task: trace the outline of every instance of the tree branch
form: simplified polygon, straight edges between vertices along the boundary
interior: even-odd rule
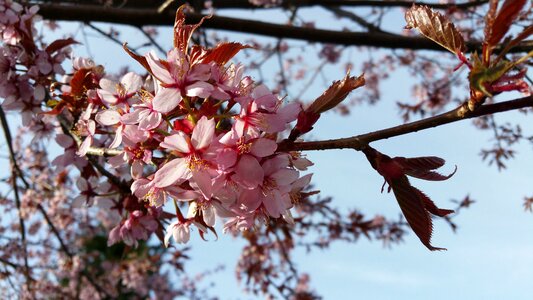
[[[12,185],[14,193],[15,202],[18,213],[19,221],[19,229],[21,236],[21,241],[23,253],[24,267],[24,274],[26,278],[28,286],[28,289],[31,293],[31,286],[32,280],[29,267],[28,260],[28,256],[25,224],[21,208],[21,202],[18,188],[17,179],[18,177],[23,178],[23,175],[17,163],[15,154],[12,143],[12,138],[6,116],[4,110],[0,104],[0,119],[2,127],[4,132],[5,138],[8,148],[10,160],[12,176]],[[27,186],[27,183],[24,179],[24,182]]]
[[[89,162],[104,176],[108,178],[112,183],[119,187],[122,191],[130,192],[130,187],[122,181],[119,178],[108,171],[101,165],[99,163],[94,156],[103,156],[105,157],[119,155],[123,151],[115,149],[99,148],[89,147],[86,157]],[[60,123],[61,128],[63,132],[73,138],[78,147],[80,146],[82,142],[81,138],[69,129],[73,127],[66,121],[66,119],[59,116],[58,119]]]
[[[428,39],[421,37],[411,37],[394,34],[359,32],[351,32],[306,28],[241,19],[219,16],[214,16],[209,19],[205,20],[202,26],[204,28],[216,29],[253,34],[278,38],[284,38],[316,42],[346,45],[378,47],[392,49],[410,49],[443,51],[447,50]],[[73,5],[41,4],[40,13],[45,19],[69,21],[94,22],[103,22],[130,25],[137,27],[148,25],[172,25],[174,21],[174,12],[159,13],[154,9],[113,8],[90,5]],[[509,52],[528,52],[533,50],[533,41],[525,41],[513,48]],[[187,22],[199,22],[204,15],[190,12],[187,16]],[[470,42],[466,44],[469,51],[481,49],[481,42]]]
[[[408,1],[404,0],[394,1],[368,0],[283,0],[281,4],[277,8],[322,6],[323,7],[339,6],[352,7],[379,7],[386,8],[399,7],[410,8],[413,4],[420,5],[425,5],[435,9],[467,9],[483,5],[489,2],[488,0],[462,1],[462,3],[434,3],[422,1]],[[253,5],[247,0],[212,0],[212,7],[219,9],[265,9],[264,7]],[[120,4],[121,7],[147,8],[155,9],[161,6],[162,0],[129,0],[124,4]],[[101,5],[101,1],[89,0],[63,0],[62,3]],[[39,3],[60,2],[49,0],[37,0],[33,2]],[[193,6],[200,0],[191,0],[190,2]],[[176,1],[175,5],[166,5],[175,8],[180,2]]]
[[[30,184],[26,180],[17,162],[14,150],[12,146],[12,138],[9,129],[5,112],[0,104],[0,119],[5,135],[14,172],[14,176],[16,173],[23,183],[26,190],[31,188]],[[71,259],[75,256],[71,253],[62,238],[59,232],[47,214],[47,213],[43,206],[39,203],[36,208],[40,211],[51,230],[56,237],[60,244],[61,250]],[[98,285],[86,271],[83,271],[82,274],[98,292],[109,297],[111,296],[102,287]],[[25,237],[25,233],[23,220],[20,215],[20,200],[18,200],[16,205],[19,210],[19,214],[21,225],[21,233],[24,245],[26,244]],[[27,254],[25,254],[25,264],[27,280],[31,281],[31,277],[29,273],[27,258]],[[16,177],[13,177],[15,193],[15,199],[18,199],[18,188],[16,184]]]
[[[288,142],[284,142],[279,145],[278,151],[282,152],[289,151],[298,151],[321,150],[350,148],[359,151],[363,150],[369,143],[376,141],[407,134],[467,119],[503,112],[524,108],[533,107],[533,96],[530,96],[521,98],[493,104],[482,106],[471,112],[465,104],[451,111],[435,116],[417,121],[373,132],[347,138],[308,142],[298,142],[292,143]]]

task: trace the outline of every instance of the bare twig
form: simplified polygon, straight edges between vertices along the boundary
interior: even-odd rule
[[[370,32],[378,32],[392,34],[382,30],[382,29],[365,20],[364,18],[357,15],[356,14],[346,10],[342,9],[339,7],[326,7],[326,10],[328,10],[332,12],[336,15],[342,17],[347,18],[353,21],[361,26],[365,28]]]
[[[138,27],[138,28],[143,34],[150,42],[153,45],[163,54],[166,55],[166,53],[167,53],[159,43],[149,34],[145,31],[144,31],[142,27]]]

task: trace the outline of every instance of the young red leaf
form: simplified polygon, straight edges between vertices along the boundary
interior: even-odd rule
[[[343,80],[334,81],[330,87],[320,96],[314,100],[309,107],[299,113],[297,123],[295,127],[291,132],[289,139],[293,141],[299,136],[312,130],[313,126],[317,121],[322,113],[335,107],[346,98],[349,93],[355,89],[364,85],[365,84],[364,73],[358,77],[350,77],[348,73]]]
[[[201,25],[206,18],[210,18],[210,16],[203,17],[198,24],[185,25],[185,15],[184,11],[187,6],[183,5],[178,8],[176,13],[174,27],[173,29],[174,33],[174,39],[173,41],[174,47],[182,51],[182,52],[187,54],[188,44],[192,35],[197,28],[201,26]]]
[[[56,40],[46,47],[45,51],[49,54],[52,54],[57,51],[63,48],[74,44],[78,44],[79,43],[75,40],[71,38],[66,38],[68,39],[62,39]]]
[[[531,25],[527,27],[513,39],[510,42],[506,44],[504,48],[498,55],[498,56],[494,62],[496,64],[503,58],[508,51],[517,45],[522,41],[526,39],[533,34],[533,25]]]
[[[447,250],[444,248],[439,248],[431,245],[431,239],[433,231],[433,226],[431,216],[430,216],[423,199],[419,196],[422,195],[418,190],[411,186],[406,176],[391,180],[390,183],[391,187],[404,216],[410,226],[423,244],[431,251],[440,250]]]
[[[455,169],[452,173],[446,176],[439,173],[430,170],[439,168],[443,166],[445,162],[442,158],[431,156],[433,157],[422,157],[410,158],[396,157],[392,159],[398,161],[403,168],[405,174],[414,177],[421,179],[434,181],[438,181],[447,180],[455,174],[457,167]]]
[[[208,50],[209,52],[202,58],[202,63],[214,62],[220,65],[224,65],[231,59],[241,50],[249,48],[253,48],[252,46],[234,42],[228,43],[221,43],[216,46],[212,49]]]
[[[151,68],[148,63],[146,57],[138,55],[127,47],[127,43],[124,43],[123,45],[123,49],[125,50],[127,54],[138,62],[152,75],[153,75]]]
[[[400,162],[406,168],[413,169],[417,169],[430,170],[437,169],[441,167],[445,164],[445,160],[439,157],[431,156],[426,157],[416,157],[412,158],[396,157],[395,159]]]
[[[363,151],[373,168],[377,170],[379,174],[383,176],[389,185],[389,191],[392,190],[407,221],[415,233],[426,247],[431,250],[446,250],[442,248],[433,247],[430,242],[432,233],[432,220],[430,214],[442,217],[454,212],[451,210],[438,208],[432,200],[422,192],[411,185],[406,175],[417,177],[422,179],[433,180],[444,180],[450,178],[455,172],[448,176],[444,176],[430,170],[439,168],[444,164],[444,160],[438,157],[423,157],[411,158],[397,157],[393,158],[381,153],[370,147],[366,147]]]
[[[360,87],[365,84],[364,74],[358,77],[350,77],[348,72],[344,79],[336,81],[320,96],[314,100],[312,104],[306,109],[306,112],[311,112],[315,114],[320,114],[335,107],[346,98],[349,93],[355,89]]]
[[[464,41],[462,35],[458,32],[453,23],[452,23],[444,16],[426,6],[419,6],[413,5],[405,14],[405,19],[407,23],[406,29],[415,28],[419,30],[423,35],[432,40],[456,55],[463,52],[465,48]]]
[[[513,22],[515,21],[519,13],[527,2],[526,0],[506,0],[500,9],[492,25],[490,32],[490,36],[485,36],[485,42],[491,46],[498,44],[508,31]]]
[[[425,208],[428,212],[436,216],[443,217],[444,217],[452,213],[454,213],[454,210],[438,208],[434,202],[425,194],[421,191],[414,187],[412,187],[414,192],[416,192],[418,197],[422,200]]]

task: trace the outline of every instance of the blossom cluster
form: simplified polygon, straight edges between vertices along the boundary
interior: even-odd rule
[[[74,72],[65,79],[51,114],[70,114],[73,124],[71,131],[78,140],[79,148],[73,148],[74,143],[61,134],[58,141],[65,149],[65,154],[56,159],[57,165],[77,164],[73,151],[80,157],[100,149],[110,150],[114,154],[105,161],[131,186],[129,201],[111,200],[124,219],[110,231],[108,245],[123,241],[129,245],[137,245],[137,240],[145,240],[160,229],[160,220],[170,219],[163,242],[168,245],[172,236],[178,244],[189,241],[191,226],[195,226],[201,235],[213,231],[217,218],[225,220],[224,231],[251,230],[258,222],[273,218],[283,218],[288,222],[293,222],[290,211],[303,188],[308,185],[312,174],[300,176],[300,172],[313,164],[296,152],[277,152],[283,134],[302,111],[301,104],[296,102],[287,104],[265,86],[244,75],[244,66],[226,63],[239,51],[249,46],[236,43],[222,43],[211,49],[188,45],[189,38],[197,25],[183,25],[184,13],[179,9],[177,21],[174,48],[168,51],[166,58],[160,58],[152,51],[141,57],[125,47],[126,51],[150,73],[146,78],[130,71],[119,78],[107,76],[102,67],[84,58],[73,58]],[[93,203],[91,197],[113,192],[113,187],[103,190],[90,180],[84,180],[79,186],[86,204]],[[163,213],[163,208],[168,201],[175,202],[176,213]],[[188,204],[188,213],[182,214],[180,210],[184,202]],[[79,164],[82,176],[90,176]]]
[[[39,8],[35,6],[29,8],[11,0],[0,1],[0,27],[2,46],[0,46],[0,98],[5,98],[1,106],[7,110],[21,111],[23,125],[32,127],[41,126],[43,115],[37,115],[42,112],[41,104],[45,98],[47,88],[50,84],[50,77],[65,74],[61,64],[69,55],[70,51],[68,45],[73,44],[72,40],[59,40],[41,49],[34,42],[35,29],[33,25],[40,17],[36,14]]]

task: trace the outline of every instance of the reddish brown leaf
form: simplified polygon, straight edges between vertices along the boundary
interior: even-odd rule
[[[297,123],[291,132],[288,139],[292,141],[294,141],[300,136],[312,130],[313,129],[313,125],[317,122],[320,117],[320,114],[316,114],[311,112],[301,111],[300,112],[297,119]]]
[[[134,59],[140,63],[149,73],[153,75],[152,71],[148,63],[146,58],[143,56],[138,55],[132,51],[127,47],[127,43],[123,43],[123,48],[126,52],[129,55]]]
[[[405,19],[407,23],[406,29],[415,28],[419,30],[423,35],[437,43],[451,52],[455,54],[463,52],[465,48],[464,41],[462,35],[458,32],[453,23],[452,23],[444,16],[426,6],[418,6],[414,5],[405,13]]]
[[[444,163],[444,160],[438,157],[425,157],[409,158],[399,157],[391,158],[368,146],[368,147],[362,150],[367,157],[373,168],[377,170],[379,174],[383,176],[392,190],[407,221],[415,233],[426,247],[431,250],[446,250],[442,248],[433,247],[430,242],[432,233],[432,221],[429,213],[438,216],[443,217],[453,212],[452,210],[438,208],[432,200],[418,189],[412,187],[406,175],[409,175],[429,180],[442,180],[447,179],[453,175],[444,176],[430,170],[441,167]]]
[[[421,170],[415,169],[405,170],[406,175],[425,180],[434,181],[442,181],[446,180],[450,178],[454,175],[457,170],[456,166],[455,169],[451,174],[447,175],[443,175],[437,172],[425,170]]]
[[[425,207],[425,204],[419,193],[410,184],[406,176],[392,180],[390,183],[394,194],[405,218],[410,226],[423,244],[431,251],[440,250],[447,250],[444,248],[439,248],[431,245],[431,239],[433,230],[432,219]]]
[[[433,156],[428,156],[426,157],[416,157],[412,158],[396,157],[394,159],[401,163],[404,168],[409,169],[432,170],[442,167],[445,164],[445,160],[439,157]]]
[[[202,58],[202,63],[214,62],[220,65],[224,65],[232,58],[241,50],[249,48],[253,48],[253,46],[243,44],[234,42],[228,43],[221,43],[216,46],[212,49],[209,49],[207,54]]]
[[[174,47],[180,50],[184,53],[187,53],[188,44],[192,35],[197,28],[200,27],[204,20],[212,16],[206,16],[201,19],[199,23],[195,24],[187,25],[185,23],[185,15],[184,11],[188,5],[183,5],[178,8],[176,14],[174,26]]]
[[[90,79],[90,74],[91,70],[89,69],[80,69],[74,73],[70,82],[71,89],[70,94],[74,96],[75,97],[80,96],[84,93],[90,88],[91,88],[90,83],[91,77]]]
[[[365,84],[364,73],[358,77],[350,77],[348,72],[344,79],[334,82],[322,95],[315,99],[311,105],[306,109],[307,112],[311,112],[315,114],[319,114],[324,112],[333,108],[343,101],[351,91]]]
[[[412,187],[412,188],[417,194],[420,199],[422,199],[425,209],[432,214],[441,217],[443,217],[449,214],[454,213],[454,210],[438,208],[434,202],[425,194],[421,191],[414,187]]]
[[[524,30],[508,43],[506,44],[504,48],[498,55],[498,56],[494,62],[494,64],[496,64],[506,55],[508,51],[517,45],[522,41],[526,39],[533,34],[533,25],[527,26]]]
[[[49,54],[51,54],[63,48],[74,44],[78,44],[79,43],[75,40],[71,38],[66,38],[68,39],[62,39],[56,40],[46,47],[45,51]]]
[[[515,21],[519,13],[527,2],[526,0],[506,0],[500,9],[492,25],[490,32],[490,36],[485,36],[485,41],[491,46],[498,44],[508,31],[513,22]]]

